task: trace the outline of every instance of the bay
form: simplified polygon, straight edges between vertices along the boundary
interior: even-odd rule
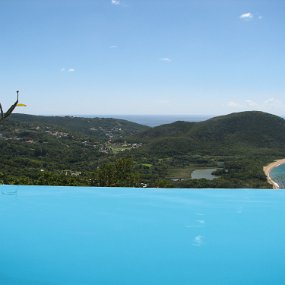
[[[282,164],[272,169],[270,173],[270,177],[280,186],[278,187],[284,189],[285,187],[285,164]]]

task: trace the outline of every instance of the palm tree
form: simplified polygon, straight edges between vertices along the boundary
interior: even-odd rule
[[[4,113],[2,107],[1,102],[0,105],[0,111],[1,113],[0,122],[7,118],[12,113],[16,107],[18,103],[19,95],[19,91],[16,91],[17,95],[17,99],[15,103],[7,110],[8,111]]]

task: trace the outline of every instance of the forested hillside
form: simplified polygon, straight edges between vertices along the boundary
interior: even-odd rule
[[[264,188],[269,187],[261,167],[274,159],[285,157],[285,121],[281,118],[270,114],[259,112],[244,112],[217,117],[206,121],[193,123],[185,122],[177,122],[152,128],[123,120],[98,118],[56,117],[37,116],[14,114],[6,121],[0,125],[0,182],[8,184],[37,184],[70,185],[167,187],[205,187],[242,188],[247,187]],[[192,171],[205,169],[214,169],[215,179],[192,179]]]
[[[123,120],[116,119],[90,118],[66,117],[49,117],[14,114],[0,125],[0,178],[3,183],[45,183],[49,184],[58,183],[63,184],[68,183],[67,180],[71,180],[72,184],[86,184],[92,172],[96,170],[100,162],[108,158],[118,151],[122,151],[138,147],[140,145],[135,143],[127,145],[123,140],[127,136],[133,135],[147,129],[148,127]],[[43,177],[48,176],[48,181]],[[59,181],[63,178],[63,183]]]

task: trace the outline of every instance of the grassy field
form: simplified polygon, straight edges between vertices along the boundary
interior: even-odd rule
[[[170,168],[168,171],[168,173],[167,178],[178,179],[189,179],[191,178],[191,174],[194,170],[199,169],[203,169],[203,167],[200,166],[202,165],[194,165],[194,164],[189,166],[181,168]],[[208,168],[209,167],[204,167],[204,168]]]
[[[113,145],[112,147],[111,145],[111,149],[114,155],[115,154],[116,154],[124,151],[132,149],[130,148],[132,147],[125,146],[121,146]]]

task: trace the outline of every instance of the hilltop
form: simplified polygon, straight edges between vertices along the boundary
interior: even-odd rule
[[[103,141],[107,139],[120,138],[130,135],[136,134],[149,128],[150,127],[145,126],[125,120],[108,118],[86,118],[70,116],[40,116],[21,114],[13,114],[2,127],[5,127],[12,132],[14,127],[22,129],[22,130],[26,128],[32,130],[36,129],[49,130],[47,129],[60,130],[80,136],[86,136],[89,138],[95,138]]]
[[[255,111],[249,111],[247,112],[235,113],[223,116],[216,117],[202,122],[186,122],[180,121],[170,124],[159,126],[145,131],[139,134],[140,139],[147,145],[149,150],[164,152],[171,151],[169,152],[183,153],[195,150],[204,153],[208,147],[212,147],[211,153],[216,152],[226,151],[230,153],[238,151],[245,152],[250,148],[255,149],[264,148],[269,149],[274,148],[283,149],[285,144],[285,120],[277,116],[271,114]],[[130,140],[138,138],[134,136]]]

